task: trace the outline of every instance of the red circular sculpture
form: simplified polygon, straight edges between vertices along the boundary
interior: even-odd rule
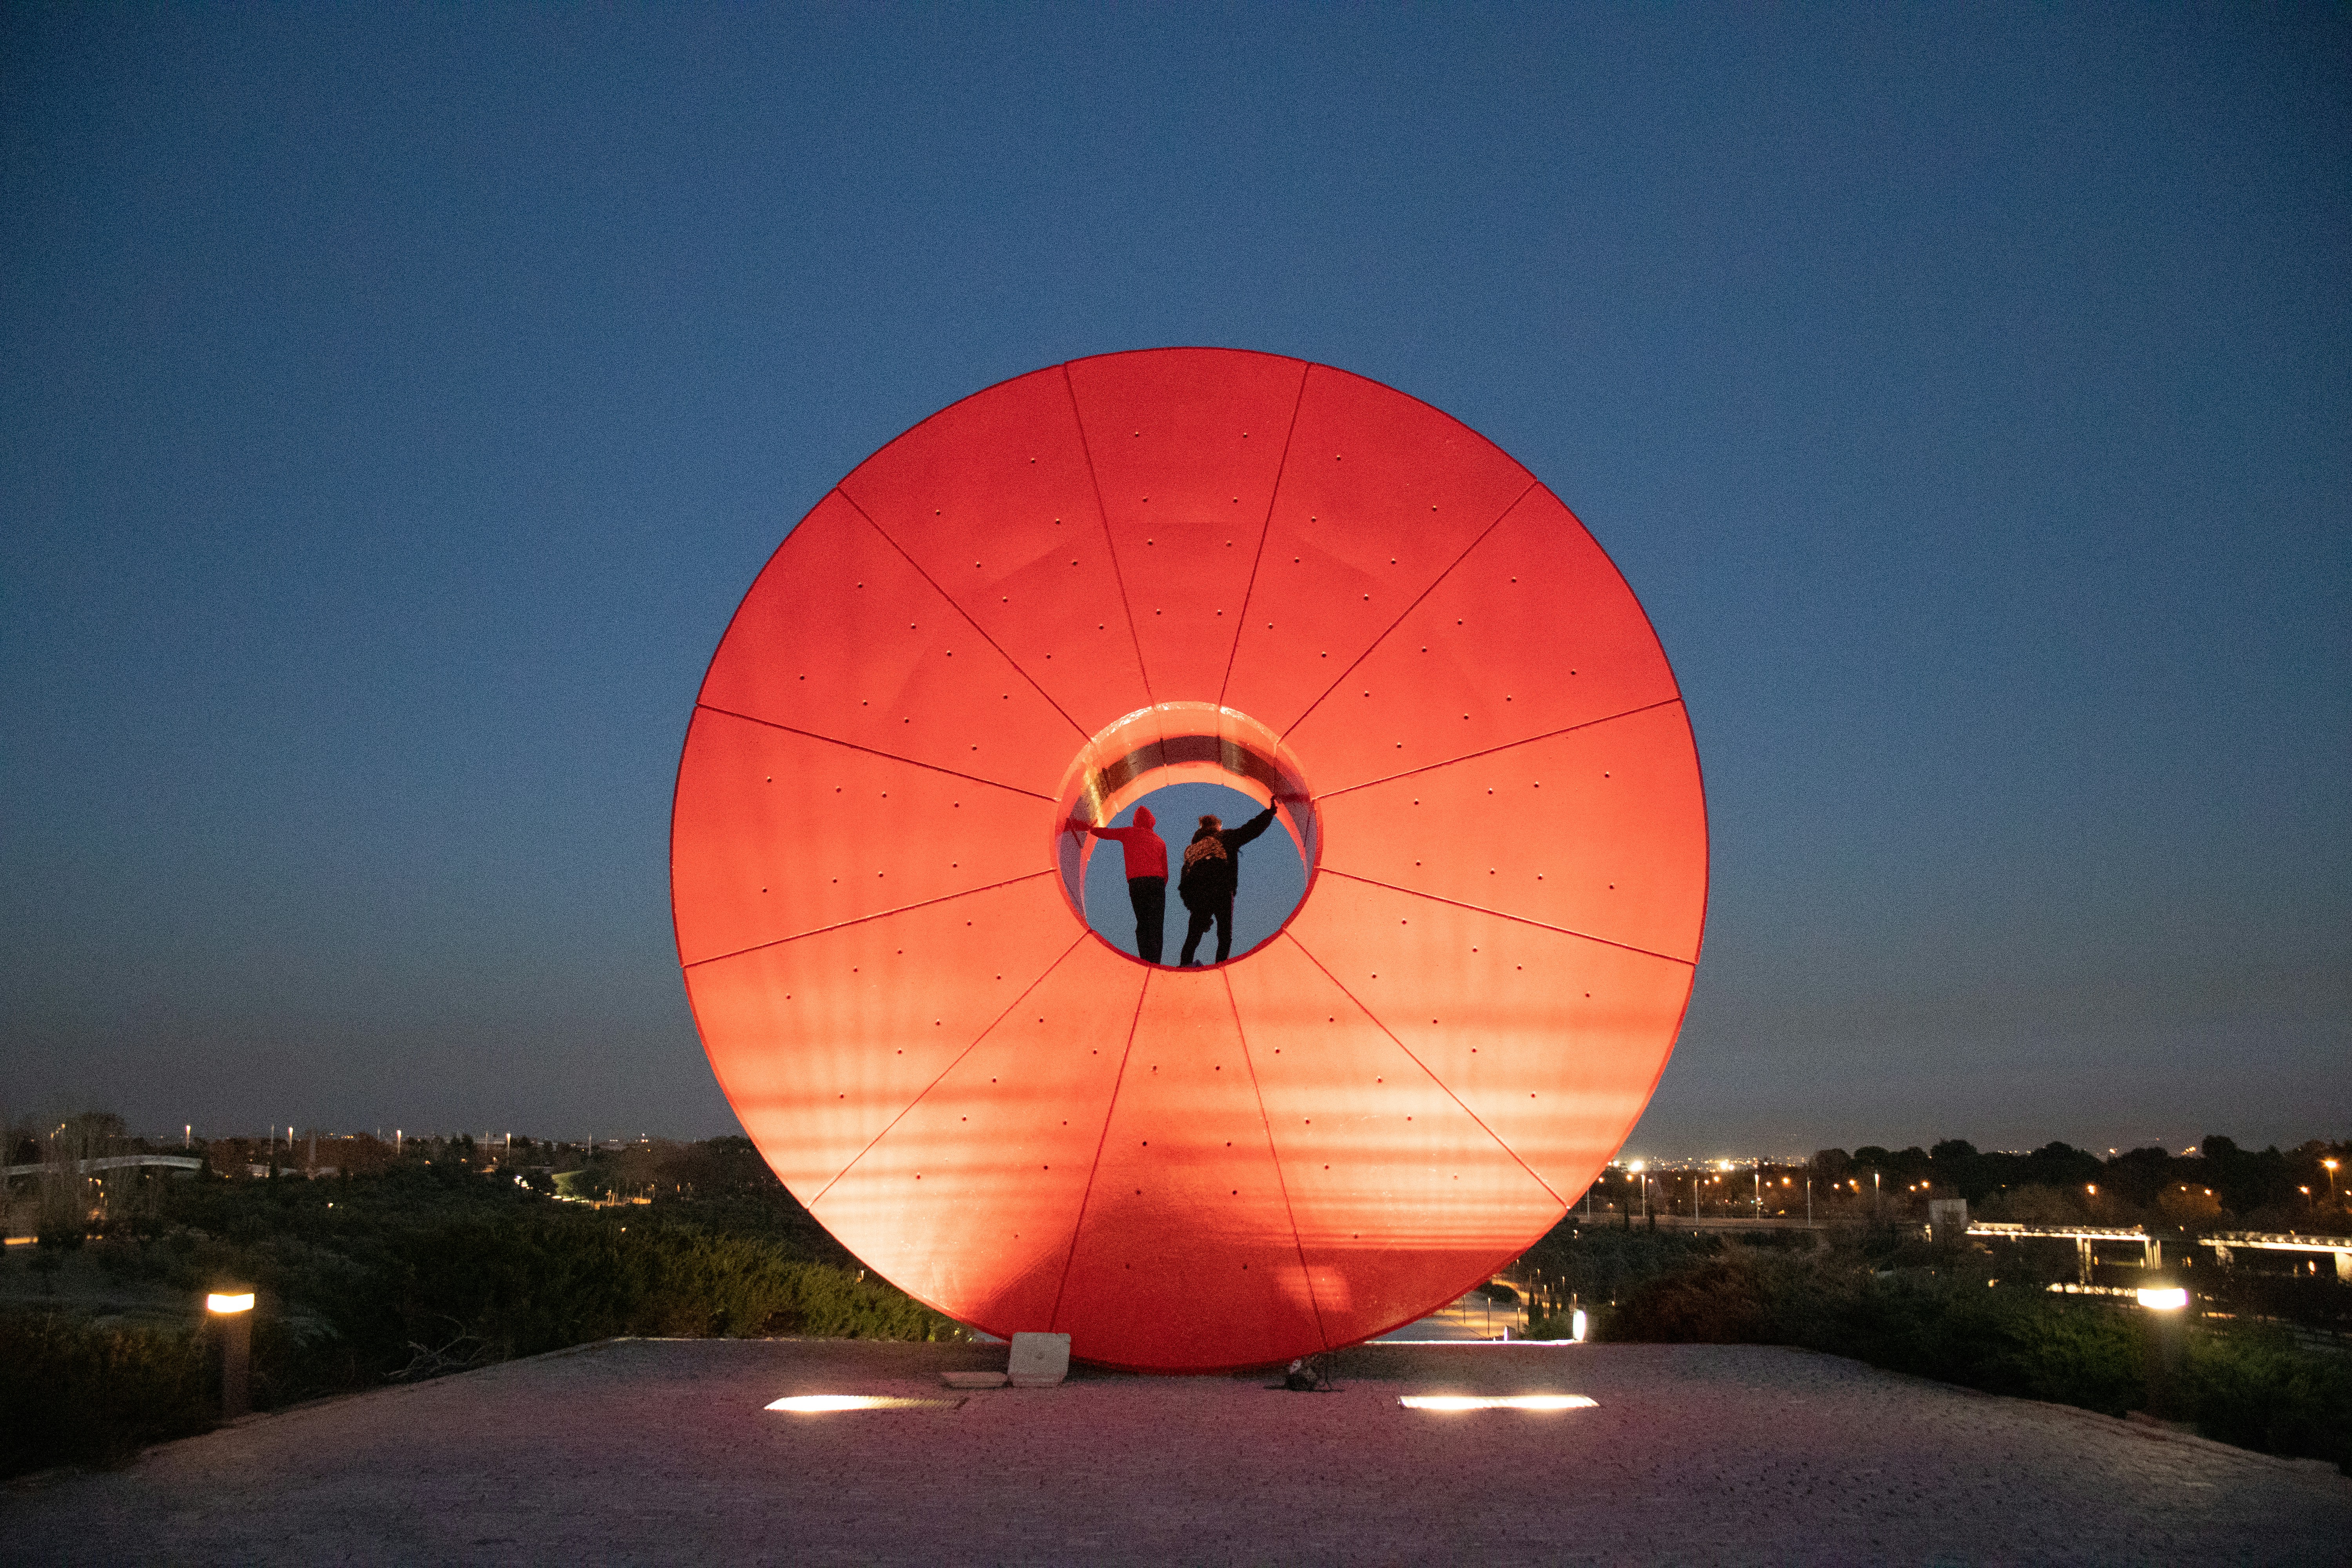
[[[1160,350],[1079,360],[1001,384],[929,417],[861,464],[793,529],[751,588],[711,662],[684,745],[673,819],[673,905],[685,981],[711,1064],[744,1126],[787,1186],[857,1256],[921,1300],[989,1331],[1064,1331],[1081,1358],[1172,1372],[1256,1364],[1363,1340],[1418,1317],[1481,1281],[1553,1225],[1631,1131],[1669,1055],[1697,962],[1706,892],[1706,820],[1696,750],[1668,661],[1623,579],[1569,510],[1505,453],[1443,413],[1374,382],[1294,359],[1223,350]],[[1082,915],[1087,837],[1066,832],[1184,776],[1209,777],[1280,806],[1310,874],[1307,896],[1275,939],[1220,967],[1148,966],[1095,936]]]

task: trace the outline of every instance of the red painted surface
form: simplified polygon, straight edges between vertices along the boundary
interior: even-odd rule
[[[1707,857],[1697,758],[1672,672],[1630,589],[1571,513],[1502,451],[1427,405],[1333,368],[1232,351],[1164,350],[1078,361],[1017,378],[943,410],[862,464],[793,531],[752,586],[714,658],[684,748],[673,826],[673,894],[687,985],[713,1067],[749,1132],[792,1190],[861,1258],[923,1300],[990,1331],[1066,1331],[1082,1358],[1171,1372],[1271,1361],[1372,1336],[1457,1296],[1543,1234],[1622,1142],[1671,1052],[1698,955]],[[1094,937],[1078,904],[1093,839],[1065,832],[1182,778],[1210,778],[1276,804],[1309,870],[1307,897],[1278,936],[1219,969],[1150,968]]]

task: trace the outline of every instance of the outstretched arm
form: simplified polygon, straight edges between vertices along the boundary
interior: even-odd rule
[[[1229,848],[1237,848],[1250,842],[1262,834],[1273,822],[1276,814],[1276,806],[1270,805],[1262,812],[1239,827],[1228,831],[1225,837]]]
[[[1121,841],[1129,829],[1107,828],[1091,825],[1076,824],[1073,818],[1073,825],[1083,828],[1086,832],[1097,838],[1118,841]]]

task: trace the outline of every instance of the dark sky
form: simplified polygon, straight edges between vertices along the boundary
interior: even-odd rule
[[[695,13],[433,7],[9,7],[0,47],[0,1091],[13,1114],[108,1104],[144,1129],[392,1126],[702,1135],[732,1129],[685,1008],[667,908],[667,812],[691,699],[731,609],[782,533],[855,462],[946,402],[1066,357],[1170,343],[1255,347],[1346,367],[1437,405],[1500,442],[1579,511],[1643,599],[1684,685],[1706,773],[1715,857],[1707,945],[1681,1047],[1629,1152],[1699,1153],[1930,1140],[2266,1142],[2352,1131],[2352,24],[2343,8],[1569,8],[1166,7]]]

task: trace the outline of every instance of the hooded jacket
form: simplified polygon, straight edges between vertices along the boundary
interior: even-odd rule
[[[1130,827],[1086,826],[1086,831],[1096,837],[1120,842],[1124,854],[1126,877],[1129,879],[1156,878],[1164,881],[1168,875],[1168,853],[1165,842],[1152,831],[1156,819],[1149,807],[1139,807]]]

